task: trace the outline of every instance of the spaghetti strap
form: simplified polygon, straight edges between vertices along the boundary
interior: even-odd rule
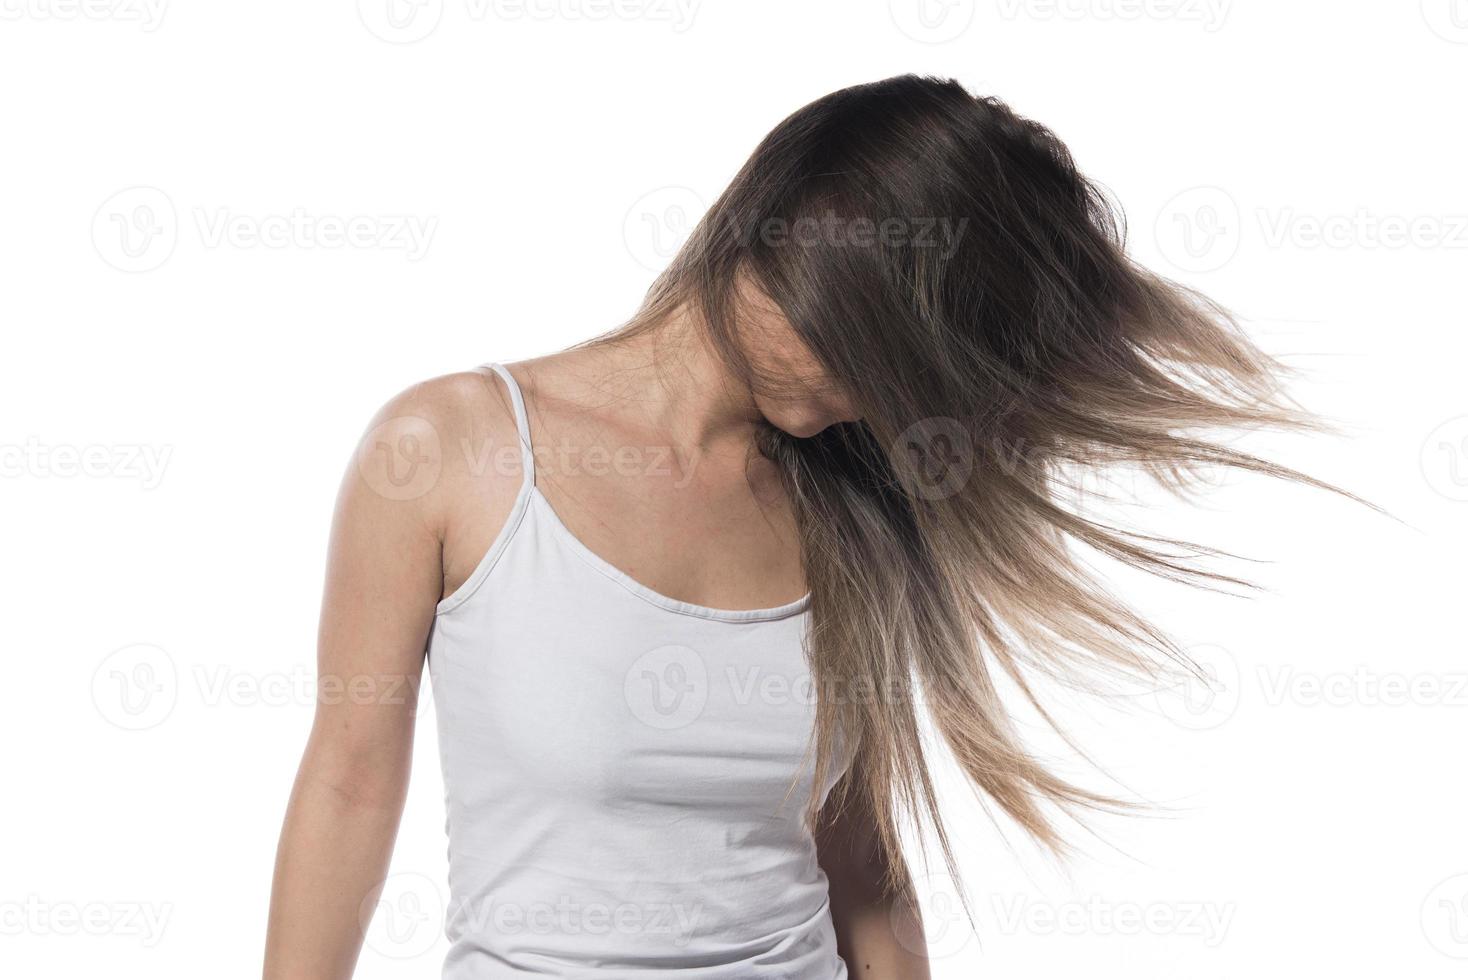
[[[504,382],[511,398],[521,449],[522,465],[525,483],[529,486],[535,485],[535,462],[526,406],[520,386],[509,370],[499,363],[492,363],[488,365]]]

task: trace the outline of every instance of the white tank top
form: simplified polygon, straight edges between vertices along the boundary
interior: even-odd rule
[[[671,599],[639,583],[591,551],[565,527],[537,487],[524,398],[510,372],[494,364],[513,400],[526,477],[507,522],[469,579],[438,605],[428,655],[447,798],[450,878],[445,980],[554,977],[842,980],[848,973],[837,953],[824,875],[803,816],[812,782],[814,699],[805,652],[806,600],[763,610],[721,610]]]

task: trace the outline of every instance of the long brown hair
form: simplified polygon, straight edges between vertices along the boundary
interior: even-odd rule
[[[975,97],[954,81],[908,75],[837,91],[793,113],[766,137],[649,292],[645,306],[620,335],[654,328],[677,310],[693,310],[727,363],[757,391],[776,388],[780,379],[761,377],[740,340],[741,282],[775,302],[806,346],[853,401],[861,419],[802,440],[768,428],[758,448],[779,467],[796,515],[812,605],[808,653],[817,694],[816,786],[823,785],[841,737],[860,759],[832,799],[857,801],[876,818],[881,847],[896,856],[903,817],[933,828],[951,871],[957,875],[923,746],[919,701],[965,773],[994,803],[1044,844],[1063,849],[1055,814],[1129,805],[1059,778],[1024,747],[999,697],[997,673],[1007,676],[1043,714],[1032,683],[1036,672],[1073,679],[1100,671],[1153,677],[1188,660],[1175,645],[1102,587],[1077,558],[1076,544],[1143,570],[1202,586],[1233,582],[1195,560],[1215,552],[1106,525],[1064,505],[1071,474],[1099,466],[1135,466],[1175,488],[1186,488],[1204,468],[1235,467],[1316,484],[1316,480],[1209,439],[1209,433],[1240,426],[1313,424],[1280,395],[1281,367],[1253,345],[1220,306],[1135,264],[1126,254],[1119,213],[1050,131],[994,98]]]

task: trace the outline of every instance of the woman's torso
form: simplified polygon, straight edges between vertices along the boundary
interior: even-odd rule
[[[528,976],[844,978],[829,915],[826,884],[804,816],[810,793],[814,700],[803,643],[807,619],[804,599],[757,609],[725,609],[672,598],[628,574],[573,532],[532,477],[530,421],[513,375],[496,369],[511,395],[525,474],[503,526],[465,581],[440,603],[428,649],[447,792],[451,898],[447,930],[452,944],[443,975],[456,980]],[[722,556],[709,547],[699,560],[714,565]],[[621,532],[657,536],[655,526]]]

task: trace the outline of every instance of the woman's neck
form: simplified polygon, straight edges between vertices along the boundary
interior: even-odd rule
[[[544,360],[544,379],[553,397],[577,404],[617,411],[628,425],[661,437],[686,456],[746,455],[761,417],[751,393],[731,371],[694,322],[680,314],[650,328],[567,351]]]

